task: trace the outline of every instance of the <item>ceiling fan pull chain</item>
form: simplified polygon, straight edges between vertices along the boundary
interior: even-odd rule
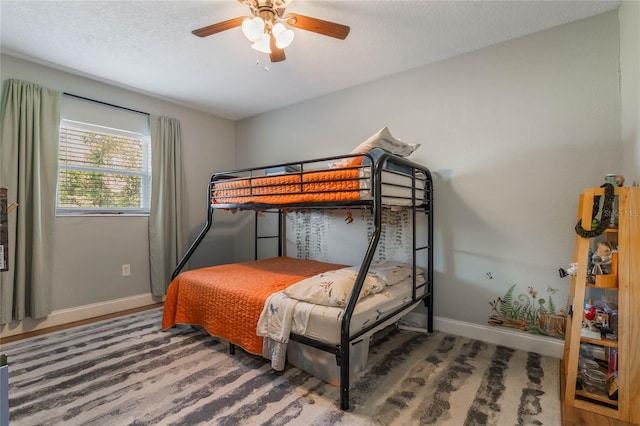
[[[256,52],[256,60],[255,65],[258,66],[262,63],[260,61],[259,58],[259,54],[260,53]],[[268,65],[268,61],[265,61],[264,71],[266,72],[270,71],[270,69]]]

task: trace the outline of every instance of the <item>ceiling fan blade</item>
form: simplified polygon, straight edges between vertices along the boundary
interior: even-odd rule
[[[293,27],[344,40],[350,32],[350,27],[345,25],[335,23],[315,18],[297,14],[289,13],[283,18],[286,20],[287,24]]]
[[[243,21],[247,17],[238,17],[225,21],[221,22],[211,25],[197,29],[192,31],[192,35],[193,34],[200,37],[204,37],[224,31],[230,29],[241,26]]]
[[[283,61],[286,59],[285,54],[283,49],[277,47],[276,44],[276,40],[273,34],[271,34],[270,41],[270,48],[271,52],[270,56],[271,62],[278,62]]]

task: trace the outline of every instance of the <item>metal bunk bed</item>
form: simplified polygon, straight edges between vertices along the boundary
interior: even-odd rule
[[[235,210],[256,210],[255,243],[255,259],[258,257],[258,240],[262,238],[278,238],[278,256],[282,256],[285,251],[286,212],[298,210],[364,208],[372,212],[374,230],[365,253],[350,297],[344,309],[340,334],[340,345],[330,344],[292,333],[289,339],[335,355],[337,364],[340,368],[340,406],[343,411],[349,409],[350,353],[351,343],[362,336],[375,331],[385,324],[391,324],[422,302],[427,307],[427,332],[433,332],[433,183],[430,171],[425,167],[409,160],[384,151],[373,156],[369,153],[357,155],[363,157],[362,164],[354,167],[371,171],[358,179],[365,180],[371,196],[365,199],[337,201],[320,201],[282,204],[278,205],[257,202],[237,203],[227,203],[216,201],[216,192],[220,183],[243,177],[250,182],[269,174],[269,170],[296,170],[286,175],[299,175],[302,183],[304,173],[312,169],[312,165],[334,162],[352,158],[353,155],[329,157],[298,162],[281,163],[265,167],[240,169],[212,174],[207,193],[208,206],[206,223],[173,272],[172,280],[177,277],[212,226],[214,212],[218,209]],[[368,271],[379,243],[383,226],[382,211],[386,207],[383,201],[383,173],[401,174],[410,177],[410,202],[405,201],[404,208],[411,209],[412,221],[413,292],[411,301],[390,312],[376,322],[354,333],[350,329],[353,314]],[[265,237],[258,235],[258,212],[275,211],[279,217],[277,234]],[[417,246],[416,221],[418,214],[426,214],[426,245]],[[416,285],[416,263],[419,252],[427,262],[423,267],[425,284]],[[235,345],[230,342],[230,353],[235,354]],[[253,191],[249,188],[247,196],[251,196]],[[422,286],[427,287],[417,295]],[[280,190],[273,184],[275,192]],[[301,183],[300,191],[304,190]]]

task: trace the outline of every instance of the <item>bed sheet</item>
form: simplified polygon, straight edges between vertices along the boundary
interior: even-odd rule
[[[267,297],[303,279],[326,271],[346,267],[343,265],[284,257],[278,257],[262,260],[215,266],[183,272],[174,279],[168,289],[163,313],[162,330],[167,329],[177,324],[201,326],[212,335],[220,337],[242,347],[249,352],[262,355],[263,338],[256,335],[257,324]]]
[[[350,331],[353,333],[361,330],[396,308],[410,301],[412,296],[412,278],[408,278],[393,286],[386,286],[382,292],[364,298],[358,302],[352,316]],[[295,309],[305,310],[310,309],[309,317],[305,328],[293,331],[308,337],[333,344],[339,344],[343,312],[343,308],[317,305],[311,305],[305,302],[299,302]],[[423,275],[417,275],[416,280],[418,286],[425,283]],[[418,297],[425,293],[426,285],[417,290]]]

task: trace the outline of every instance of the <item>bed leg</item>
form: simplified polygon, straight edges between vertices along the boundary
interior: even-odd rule
[[[235,355],[235,345],[231,343],[229,345],[229,354],[231,355]]]
[[[433,300],[433,295],[428,296],[429,304],[427,310],[428,308],[428,331],[429,333],[433,333],[434,328],[433,321],[434,323],[433,316],[433,309],[434,305]]]
[[[341,410],[346,411],[349,409],[349,402],[348,389],[341,388],[341,392],[340,401],[340,406]]]
[[[345,364],[343,360],[340,366],[340,408],[345,411],[349,409],[349,364],[347,363]]]
[[[433,296],[429,296],[423,300],[424,304],[424,305],[427,309],[427,332],[429,333],[433,333]]]

